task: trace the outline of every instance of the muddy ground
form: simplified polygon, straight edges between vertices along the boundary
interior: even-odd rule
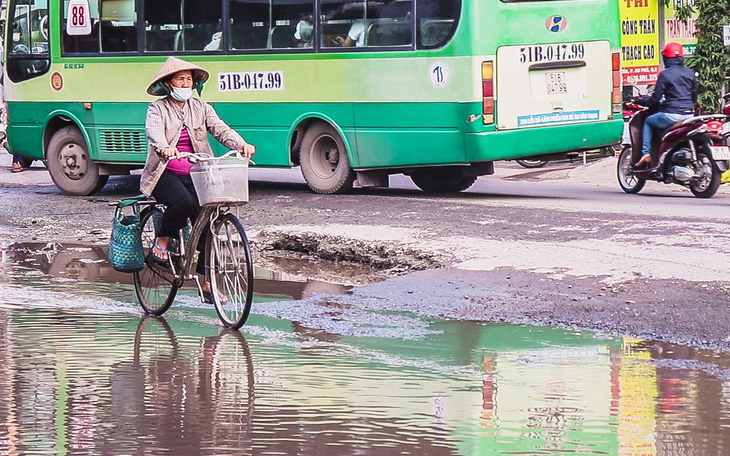
[[[728,268],[704,260],[700,249],[688,249],[684,256],[698,255],[686,276],[658,263],[646,271],[633,264],[612,264],[612,256],[596,262],[594,253],[563,255],[572,244],[579,252],[587,231],[598,249],[624,235],[625,223],[617,223],[612,214],[554,211],[538,221],[533,210],[505,203],[489,208],[489,233],[484,233],[484,222],[469,219],[456,197],[426,198],[419,194],[362,193],[340,196],[314,195],[297,184],[251,183],[251,201],[242,214],[254,247],[257,264],[276,270],[290,258],[309,258],[317,261],[287,272],[317,279],[356,286],[350,296],[314,296],[308,304],[341,308],[349,306],[380,312],[402,311],[437,317],[584,328],[610,334],[647,338],[730,351],[730,282],[722,278]],[[137,193],[138,176],[115,178],[98,194],[88,198],[62,195],[50,181],[46,171],[38,163],[33,169],[14,175],[0,164],[0,203],[4,207],[0,221],[0,241],[80,242],[103,245],[108,241],[112,209],[107,203]],[[582,226],[582,238],[567,230],[534,230],[538,226]],[[571,175],[577,185],[586,177],[567,168],[552,172],[554,179]],[[656,223],[667,223],[666,231],[683,230],[659,218]],[[499,252],[515,250],[514,262]],[[723,228],[712,228],[713,237]],[[593,166],[611,168],[613,163]]]

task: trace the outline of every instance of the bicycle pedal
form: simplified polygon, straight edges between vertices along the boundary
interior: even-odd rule
[[[171,237],[168,242],[168,247],[167,245],[168,252],[169,252],[175,255],[179,255],[180,249],[180,245],[179,240]]]

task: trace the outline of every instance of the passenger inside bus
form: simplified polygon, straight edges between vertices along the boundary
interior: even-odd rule
[[[412,2],[408,1],[385,0],[384,2],[370,2],[365,6],[359,3],[355,4],[347,3],[341,6],[339,10],[333,13],[332,17],[335,21],[339,18],[352,18],[351,26],[345,35],[331,38],[331,46],[357,47],[370,46],[390,46],[411,44],[411,27],[410,22]]]
[[[366,21],[363,19],[355,19],[352,24],[345,38],[339,36],[334,39],[336,43],[341,46],[348,47],[354,46],[361,47],[365,46]]]
[[[294,34],[294,45],[298,47],[312,47],[313,19],[312,15],[306,15],[300,19],[296,26]]]
[[[210,43],[207,43],[203,49],[205,51],[218,51],[222,49],[222,22],[223,21],[219,20],[216,27],[216,32],[212,35]]]

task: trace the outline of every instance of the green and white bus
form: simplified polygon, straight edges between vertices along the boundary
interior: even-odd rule
[[[554,157],[615,144],[622,136],[620,57],[618,7],[616,0],[62,0],[9,0],[5,38],[5,97],[8,113],[8,141],[10,152],[45,161],[52,179],[63,192],[85,196],[101,189],[110,175],[126,173],[141,166],[146,157],[145,112],[153,98],[145,93],[146,86],[168,55],[175,55],[205,67],[212,75],[201,96],[213,105],[221,117],[257,147],[257,167],[299,167],[313,192],[342,193],[354,187],[387,186],[390,174],[405,173],[424,191],[452,192],[466,189],[481,175],[493,174],[495,160]]]

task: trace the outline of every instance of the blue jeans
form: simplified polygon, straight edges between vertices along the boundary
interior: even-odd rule
[[[647,155],[650,153],[651,145],[654,129],[658,129],[663,130],[676,123],[692,116],[691,114],[678,114],[662,112],[658,112],[648,117],[645,122],[643,129],[642,155]]]

